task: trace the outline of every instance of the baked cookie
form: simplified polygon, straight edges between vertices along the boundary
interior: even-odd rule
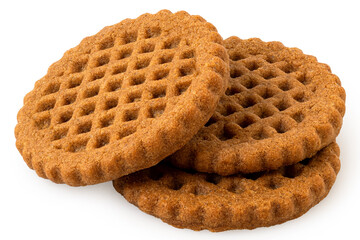
[[[228,175],[240,172],[247,173],[256,172],[292,164],[313,156],[318,151],[332,142],[339,133],[342,123],[342,118],[345,112],[345,90],[341,87],[339,78],[331,73],[330,69],[326,64],[318,63],[315,57],[303,54],[300,49],[284,47],[280,42],[264,42],[259,39],[242,40],[236,37],[231,37],[223,41],[230,57],[230,71],[231,77],[228,88],[218,105],[215,113],[201,130],[194,137],[190,142],[169,158],[176,167],[194,169],[201,172],[214,173],[222,175]]]
[[[299,217],[323,199],[328,193],[334,182],[340,168],[339,149],[336,143],[332,143],[316,154],[313,158],[304,160],[299,163],[271,171],[242,175],[222,176],[214,174],[188,172],[184,170],[180,170],[163,163],[153,167],[118,179],[113,182],[115,189],[120,193],[131,203],[139,207],[142,211],[155,216],[167,223],[179,228],[189,228],[195,230],[207,229],[211,231],[221,231],[233,229],[250,229],[278,224]]]
[[[95,35],[84,39],[79,45],[67,51],[61,59],[49,67],[46,75],[36,83],[34,88],[24,99],[24,105],[18,114],[18,124],[15,131],[17,147],[29,167],[35,169],[38,175],[58,183],[64,183],[75,186],[105,182],[154,165],[180,148],[194,136],[213,114],[220,97],[225,91],[229,73],[228,57],[221,37],[217,32],[215,27],[198,16],[192,16],[182,11],[174,14],[169,11],[163,10],[156,14],[145,14],[135,19],[127,19],[117,24],[105,28]]]

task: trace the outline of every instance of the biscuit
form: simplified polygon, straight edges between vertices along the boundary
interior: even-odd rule
[[[195,230],[207,229],[211,231],[221,231],[233,229],[250,229],[278,224],[299,217],[323,199],[328,193],[334,182],[340,168],[339,149],[336,143],[332,143],[317,153],[313,158],[304,160],[298,163],[275,170],[264,172],[248,174],[240,174],[229,176],[223,176],[205,173],[196,173],[178,169],[162,163],[153,167],[121,178],[113,181],[114,188],[125,197],[124,198],[145,212],[159,218],[165,222],[179,228],[189,228]]]
[[[35,84],[34,89],[24,97],[24,105],[18,114],[18,124],[15,130],[17,148],[30,168],[34,169],[38,175],[58,183],[64,183],[75,186],[105,182],[154,165],[183,146],[208,120],[213,113],[220,98],[225,91],[229,73],[228,56],[215,27],[198,16],[192,16],[182,11],[174,14],[164,9],[156,14],[145,14],[135,19],[127,19],[115,25],[106,27],[94,36],[83,39],[79,45],[67,51],[61,59],[49,67],[47,74]]]
[[[257,172],[269,169],[276,169],[282,166],[292,164],[313,156],[318,151],[332,142],[339,133],[342,123],[342,118],[345,112],[345,92],[338,77],[334,75],[326,64],[318,63],[315,57],[303,54],[301,50],[294,48],[287,48],[279,42],[264,42],[259,39],[242,40],[236,37],[230,37],[223,41],[230,57],[230,70],[231,78],[225,94],[221,99],[215,113],[201,130],[194,137],[190,142],[170,157],[171,162],[176,166],[181,168],[194,169],[201,172],[214,173],[226,176],[240,172],[246,173]]]

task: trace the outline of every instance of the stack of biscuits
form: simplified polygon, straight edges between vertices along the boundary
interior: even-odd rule
[[[345,111],[345,92],[338,77],[332,74],[329,67],[296,48],[288,48],[279,42],[264,42],[256,38],[244,40],[237,37],[222,39],[215,27],[199,16],[193,16],[183,11],[175,13],[163,10],[155,14],[145,14],[135,19],[126,19],[82,40],[80,44],[66,52],[61,59],[50,66],[46,75],[35,83],[34,89],[24,97],[24,105],[18,114],[18,123],[15,130],[16,145],[27,165],[41,177],[73,186],[81,186],[112,181],[115,189],[128,201],[144,211],[176,227],[197,230],[223,231],[233,229],[250,229],[278,224],[299,217],[323,199],[331,189],[340,168],[339,148],[334,139],[339,133]]]

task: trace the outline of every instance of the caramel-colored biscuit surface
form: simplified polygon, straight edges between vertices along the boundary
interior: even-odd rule
[[[247,173],[262,171],[268,169],[276,169],[282,166],[292,164],[313,156],[318,151],[333,141],[340,131],[345,110],[345,90],[341,87],[339,78],[331,73],[330,69],[326,64],[318,63],[315,57],[303,54],[300,49],[284,47],[280,42],[264,42],[259,39],[242,40],[236,37],[230,37],[224,41],[230,58],[230,70],[231,78],[225,94],[221,99],[215,113],[201,130],[194,137],[188,144],[170,157],[173,164],[178,167],[195,169],[201,172],[216,173],[222,175],[228,175],[240,172]]]
[[[84,39],[79,45],[66,52],[62,58],[51,66],[45,76],[36,83],[34,88],[24,99],[24,105],[18,114],[18,124],[15,131],[17,147],[30,168],[35,169],[38,175],[58,183],[64,183],[75,186],[98,183],[114,179],[141,169],[151,167],[170,154],[182,147],[208,121],[225,89],[229,72],[228,57],[221,38],[214,26],[198,16],[192,16],[185,12],[172,13],[164,10],[156,14],[145,14],[135,19],[127,19],[117,24],[105,28],[95,35]]]
[[[271,171],[244,175],[221,176],[214,174],[188,172],[171,167],[162,163],[153,167],[118,179],[113,182],[115,189],[123,195],[126,200],[139,207],[142,211],[155,216],[176,227],[197,230],[207,229],[211,231],[221,231],[233,229],[250,229],[278,224],[299,217],[324,198],[328,193],[334,182],[340,168],[339,149],[336,143],[332,143],[316,154],[313,158],[304,160],[299,163]]]

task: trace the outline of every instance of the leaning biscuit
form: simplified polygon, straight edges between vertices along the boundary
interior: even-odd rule
[[[299,217],[323,199],[328,193],[334,182],[340,168],[339,149],[336,143],[332,143],[316,154],[313,158],[304,160],[299,163],[271,171],[243,175],[239,174],[226,177],[214,174],[188,172],[171,167],[162,163],[153,167],[118,179],[113,182],[115,189],[120,193],[131,203],[139,207],[142,211],[155,216],[167,223],[179,228],[189,228],[195,230],[207,229],[211,231],[221,231],[233,229],[250,229],[278,224]]]
[[[225,94],[221,99],[214,114],[206,124],[193,138],[190,142],[170,157],[173,164],[178,167],[194,169],[201,172],[216,173],[222,175],[228,175],[240,172],[247,173],[262,171],[268,169],[276,169],[282,166],[292,164],[313,156],[318,151],[332,142],[339,133],[342,123],[342,118],[345,112],[345,92],[340,83],[338,77],[331,73],[330,69],[326,64],[318,63],[315,57],[303,54],[300,49],[284,47],[280,42],[264,42],[259,39],[242,40],[236,37],[232,37],[223,41],[230,58],[230,71],[231,77]]]
[[[164,10],[156,14],[145,14],[135,19],[127,19],[117,24],[105,28],[95,35],[84,39],[78,46],[67,51],[62,58],[51,66],[45,76],[36,83],[34,88],[24,99],[24,105],[18,114],[18,124],[15,131],[17,141],[16,145],[29,167],[34,169],[38,175],[58,183],[64,183],[75,186],[99,183],[114,179],[141,169],[151,167],[184,145],[208,120],[213,113],[220,97],[224,93],[229,72],[228,56],[215,27],[198,16],[192,16],[185,12],[172,13]]]

